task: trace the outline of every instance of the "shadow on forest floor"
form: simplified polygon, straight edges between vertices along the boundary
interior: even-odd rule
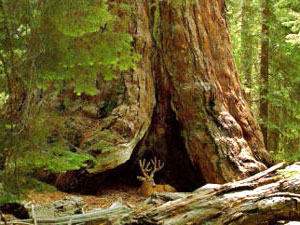
[[[85,195],[73,193],[68,193],[60,191],[46,192],[36,192],[32,191],[29,195],[29,200],[32,200],[37,203],[47,203],[62,199],[67,196],[76,196],[80,197],[84,200],[85,204],[85,210],[88,211],[99,208],[107,208],[111,206],[113,202],[121,201],[130,207],[135,207],[147,198],[142,196],[138,193],[138,187],[133,187],[125,185],[117,185],[119,186],[106,187],[102,189],[95,195]]]

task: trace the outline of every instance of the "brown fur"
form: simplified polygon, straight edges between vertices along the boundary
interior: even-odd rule
[[[139,193],[143,195],[144,196],[150,196],[155,192],[176,192],[176,189],[170,185],[169,184],[161,185],[161,184],[153,186],[152,184],[145,180],[142,184],[140,188],[139,189]]]
[[[154,174],[160,170],[164,167],[164,163],[154,158],[154,160],[151,160],[152,166],[153,167],[149,167],[151,166],[150,161],[148,164],[145,159],[143,161],[139,159],[139,163],[141,171],[143,175],[144,176],[137,176],[138,180],[142,181],[142,184],[138,192],[144,196],[150,196],[155,192],[176,192],[175,188],[168,184],[162,185],[156,185],[154,179]]]

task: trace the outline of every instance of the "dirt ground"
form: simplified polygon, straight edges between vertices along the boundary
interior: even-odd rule
[[[49,192],[30,192],[29,196],[28,196],[30,200],[32,200],[37,203],[44,203],[51,202],[62,199],[67,196],[77,196],[82,197],[85,203],[84,211],[88,211],[100,208],[107,208],[111,206],[113,202],[117,201],[121,201],[129,207],[134,207],[143,202],[146,198],[142,196],[138,193],[138,187],[131,187],[123,185],[125,186],[112,187],[106,188],[101,190],[98,194],[94,196],[88,195],[84,195],[73,193],[67,193],[59,191]]]

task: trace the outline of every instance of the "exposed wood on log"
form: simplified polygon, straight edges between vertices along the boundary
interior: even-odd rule
[[[254,224],[271,224],[276,221],[281,219],[290,220],[300,220],[300,209],[298,206],[300,199],[299,191],[300,189],[300,166],[296,165],[288,166],[285,170],[274,172],[275,170],[283,167],[282,163],[267,170],[242,181],[234,182],[210,188],[205,187],[185,196],[148,209],[134,216],[131,216],[128,221],[120,224],[170,224],[174,225],[193,224],[245,224],[249,225]],[[162,195],[161,199],[166,199],[166,196]]]
[[[129,214],[130,211],[129,208],[117,202],[112,205],[109,209],[105,209],[92,211],[85,214],[74,215],[72,216],[68,216],[52,219],[54,218],[48,219],[36,219],[37,224],[59,225],[66,224],[87,224],[92,221],[101,224],[99,223],[104,223],[110,221],[118,221],[118,219],[123,217],[125,215]],[[33,219],[28,219],[26,220],[22,220],[7,222],[7,224],[21,224],[23,223],[32,224],[34,223]],[[0,225],[4,224],[1,221]]]
[[[7,222],[6,218],[0,209],[0,217],[2,222],[3,220],[4,224],[5,225],[7,224]]]
[[[274,224],[280,220],[291,220],[300,221],[300,164],[294,164],[286,167],[281,163],[267,170],[246,179],[221,185],[208,184],[191,193],[156,193],[143,204],[134,209],[130,209],[125,206],[118,204],[108,209],[87,213],[83,215],[78,215],[48,220],[44,219],[37,219],[37,224],[89,224],[90,221],[96,221],[102,223],[120,225],[180,225],[203,224],[226,225],[244,224],[247,225],[261,225]],[[32,220],[22,220],[22,222],[32,223]]]

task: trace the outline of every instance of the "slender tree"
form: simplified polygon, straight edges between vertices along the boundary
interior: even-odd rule
[[[261,125],[265,143],[266,147],[267,148],[268,148],[267,144],[268,140],[268,129],[266,124],[268,121],[268,98],[267,100],[269,81],[269,36],[268,38],[269,32],[269,4],[270,4],[269,0],[263,0],[262,3],[263,3],[262,8],[263,8],[262,13],[262,26],[261,55],[261,66],[260,70],[261,82],[261,89],[260,94],[261,98],[260,103],[260,117],[263,121],[262,125]]]
[[[252,72],[254,49],[254,45],[252,24],[253,16],[253,5],[252,7],[253,1],[251,0],[243,0],[242,5],[242,9],[241,14],[242,12],[241,31],[241,52],[242,50],[241,57],[241,72],[245,78],[246,82],[245,81],[246,92],[248,99],[249,100],[251,104],[251,99],[252,77]]]

